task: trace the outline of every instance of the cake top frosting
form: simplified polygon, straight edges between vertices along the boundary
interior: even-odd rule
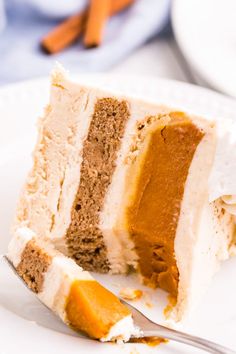
[[[231,215],[236,215],[236,122],[229,120],[223,120],[217,122],[217,144],[214,162],[212,168],[211,174],[209,180],[209,201],[211,202],[221,197],[224,203],[225,208]]]

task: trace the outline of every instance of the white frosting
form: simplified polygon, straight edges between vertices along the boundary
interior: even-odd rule
[[[182,320],[184,316],[189,315],[189,311],[193,309],[201,297],[214,274],[218,269],[220,261],[229,257],[228,247],[232,236],[234,226],[233,221],[230,215],[226,214],[219,219],[218,212],[222,206],[221,200],[209,204],[208,199],[208,175],[211,171],[212,161],[214,156],[215,145],[216,141],[211,131],[202,140],[196,151],[190,168],[188,177],[185,186],[184,196],[182,202],[180,216],[175,239],[175,252],[177,264],[179,272],[179,282],[177,304],[175,311],[172,315],[175,320]]]
[[[103,342],[109,341],[128,342],[132,335],[132,337],[138,337],[142,334],[141,330],[137,327],[135,327],[133,320],[131,315],[130,315],[123,318],[110,328],[109,333],[104,337],[99,340]]]
[[[8,247],[8,257],[12,262],[16,268],[19,264],[21,260],[21,255],[25,248],[27,243],[34,237],[35,237],[35,233],[33,231],[26,227],[21,227],[23,228],[19,228],[15,231],[14,235],[11,240]]]
[[[217,200],[216,199],[225,195],[231,195],[236,196],[236,122],[228,120],[222,120],[217,123],[217,146],[214,163],[212,169],[211,175],[209,181],[209,201]]]
[[[228,120],[223,120],[218,122],[217,127],[217,135],[218,137],[217,146],[214,163],[212,169],[211,175],[209,181],[209,200],[212,201],[217,199],[221,197],[224,203],[224,207],[226,211],[235,216],[236,216],[236,122]]]

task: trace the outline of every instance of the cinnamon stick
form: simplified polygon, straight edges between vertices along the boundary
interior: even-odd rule
[[[103,36],[103,34],[106,22],[109,16],[110,10],[110,5],[111,1],[109,0],[90,0],[90,3],[88,11],[88,17],[85,31],[84,44],[87,48],[90,48],[95,47],[101,44]]]
[[[71,44],[79,37],[82,32],[84,28],[87,16],[87,11],[83,12],[70,17],[64,21],[54,29],[50,32],[42,39],[41,44],[42,48],[48,53],[53,54],[58,52],[62,50]]]
[[[42,39],[41,44],[42,47],[47,53],[52,54],[56,53],[64,49],[70,45],[81,35],[84,30],[87,18],[88,12],[86,9],[85,11],[74,15],[65,20],[50,32]],[[114,15],[119,12],[123,10],[129,6],[134,3],[135,0],[112,0],[110,6],[110,16]]]

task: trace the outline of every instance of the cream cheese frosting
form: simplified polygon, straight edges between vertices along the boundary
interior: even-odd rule
[[[8,256],[10,260],[11,260],[15,268],[18,266],[21,260],[21,255],[25,248],[27,243],[36,235],[33,231],[26,227],[20,227],[22,228],[18,228],[14,234],[14,236],[11,240],[8,246]]]
[[[230,193],[234,193],[236,185],[236,169],[233,173],[234,165],[236,162],[236,153],[234,158],[230,152],[232,148],[233,139],[226,139],[234,123],[228,121],[228,128],[223,127],[223,132],[220,132],[220,126],[218,121],[214,145],[204,137],[202,141],[199,145],[193,160],[186,183],[184,197],[182,203],[181,212],[175,240],[175,252],[180,276],[179,283],[177,305],[172,314],[172,318],[179,320],[189,315],[196,306],[202,296],[205,292],[213,276],[219,268],[221,262],[229,258],[231,254],[230,246],[234,237],[235,225],[235,218],[231,216],[235,214],[236,199],[234,195],[223,196],[225,192]],[[194,211],[199,203],[203,206],[199,209],[201,213],[197,215]],[[210,171],[210,177],[207,181],[207,171]],[[230,181],[234,173],[235,175],[234,181]],[[222,208],[226,210],[226,214],[222,212]],[[194,220],[194,215],[198,218]],[[203,170],[201,166],[205,166]],[[228,173],[227,177],[224,173]]]
[[[140,337],[142,336],[142,332],[138,327],[134,326],[134,323],[131,315],[125,317],[112,326],[108,334],[104,337],[99,340],[103,342],[110,341],[114,341],[114,338],[118,343],[121,342],[127,342],[132,337]]]
[[[211,173],[209,180],[209,201],[212,202],[218,198],[222,198],[224,205],[225,210],[231,214],[236,216],[236,122],[229,120],[222,120],[217,121],[217,145],[215,157]]]
[[[193,266],[202,262],[207,266],[206,262],[200,257],[195,257],[195,249],[198,244],[200,235],[199,228],[199,224],[204,216],[202,212],[204,205],[208,203],[206,191],[207,191],[207,180],[214,156],[216,141],[216,137],[214,137],[214,130],[207,132],[207,133],[198,146],[191,164],[185,185],[185,189],[175,238],[175,253],[177,265],[179,272],[179,278],[177,304],[172,316],[178,321],[186,315],[198,296],[205,281],[200,276],[197,280],[197,286],[193,280]],[[205,238],[212,236],[206,226],[207,235],[204,231]],[[204,243],[203,245],[203,255],[204,253]],[[209,214],[210,219],[213,218]]]

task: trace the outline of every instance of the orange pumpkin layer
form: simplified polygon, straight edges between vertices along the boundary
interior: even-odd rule
[[[130,315],[130,311],[121,303],[117,297],[97,282],[90,280],[76,280],[71,286],[66,307],[67,318],[71,326],[75,329],[86,333],[91,337],[99,339],[104,337],[108,334],[111,327],[120,320],[126,316]]]
[[[178,271],[175,258],[174,245],[174,241],[180,212],[181,202],[183,198],[185,184],[190,166],[196,149],[204,134],[204,133],[179,111],[170,115],[169,123],[164,125],[157,122],[151,127],[146,137],[146,146],[140,158],[138,172],[133,183],[130,183],[132,189],[131,198],[128,202],[125,218],[128,230],[134,242],[139,259],[139,268],[147,284],[156,287],[160,287],[175,296],[177,295],[178,281]]]

